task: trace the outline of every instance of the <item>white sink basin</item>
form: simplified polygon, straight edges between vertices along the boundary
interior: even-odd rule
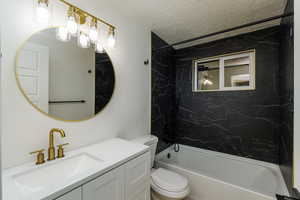
[[[81,177],[86,175],[99,167],[103,161],[88,154],[84,153],[72,157],[54,161],[41,165],[36,168],[13,176],[13,179],[15,183],[19,188],[24,196],[27,196],[33,193],[42,192],[49,189],[61,184],[67,183],[71,183],[75,180]]]

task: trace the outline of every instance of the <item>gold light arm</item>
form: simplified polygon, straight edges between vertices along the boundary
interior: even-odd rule
[[[58,0],[61,2],[71,7],[75,8],[75,10],[80,12],[83,13],[84,13],[90,17],[96,19],[102,23],[110,27],[115,30],[116,28],[116,27],[109,23],[89,13],[79,8],[68,2],[64,0]]]
[[[49,0],[38,0],[38,3],[44,3],[48,5],[49,4]]]

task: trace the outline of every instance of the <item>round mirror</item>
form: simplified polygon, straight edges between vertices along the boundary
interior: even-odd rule
[[[39,32],[30,37],[19,50],[16,63],[16,77],[20,90],[31,105],[41,112],[49,116],[59,120],[70,121],[80,121],[89,119],[93,117],[103,109],[108,103],[113,95],[115,80],[113,65],[108,54],[104,51],[100,53],[95,52],[94,45],[91,44],[89,48],[83,48],[78,43],[78,37],[73,37],[63,43],[57,36],[57,28],[51,28]]]

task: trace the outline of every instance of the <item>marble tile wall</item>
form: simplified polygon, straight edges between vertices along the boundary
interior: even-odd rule
[[[282,29],[280,51],[280,81],[281,103],[281,110],[280,108],[281,116],[281,122],[279,140],[279,162],[282,173],[289,190],[292,195],[293,179],[293,139],[293,135],[294,127],[293,125],[294,105],[293,101],[294,97],[294,51],[293,24],[294,20],[293,17],[289,17],[282,20],[282,24],[281,25]],[[292,12],[294,11],[294,0],[289,0],[286,8],[285,13]]]
[[[175,61],[173,57],[174,53],[174,49],[171,48],[158,51],[155,51],[155,49],[167,44],[155,34],[153,32],[152,34],[152,95],[151,133],[159,138],[158,148],[158,152],[162,151],[174,142],[175,120],[175,70],[174,66]]]
[[[160,138],[159,151],[164,149],[174,142],[211,150],[255,159],[273,163],[282,163],[281,169],[286,175],[286,181],[291,183],[291,161],[293,118],[293,104],[291,100],[293,96],[293,66],[291,62],[291,43],[286,43],[287,29],[279,27],[274,27],[258,31],[179,50],[169,49],[152,52],[152,133]],[[198,93],[192,93],[192,76],[191,65],[194,58],[202,58],[247,50],[256,49],[256,90],[250,91],[233,91]],[[153,33],[152,44],[154,49],[167,44]],[[283,51],[285,52],[282,58]]]
[[[178,50],[176,52],[176,96],[179,101],[179,110],[176,118],[176,141],[179,143],[206,149],[274,163],[278,163],[278,157],[279,153],[278,144],[278,137],[280,129],[280,108],[279,65],[280,27],[275,27],[209,43]],[[256,90],[250,91],[232,91],[199,93],[192,92],[192,74],[191,67],[193,59],[198,58],[202,58],[247,50],[256,49]]]

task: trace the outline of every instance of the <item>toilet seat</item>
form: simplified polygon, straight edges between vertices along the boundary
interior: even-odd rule
[[[164,196],[172,198],[183,198],[187,196],[189,192],[188,182],[186,178],[174,172],[161,168],[159,168],[151,173],[151,186],[154,191]]]

